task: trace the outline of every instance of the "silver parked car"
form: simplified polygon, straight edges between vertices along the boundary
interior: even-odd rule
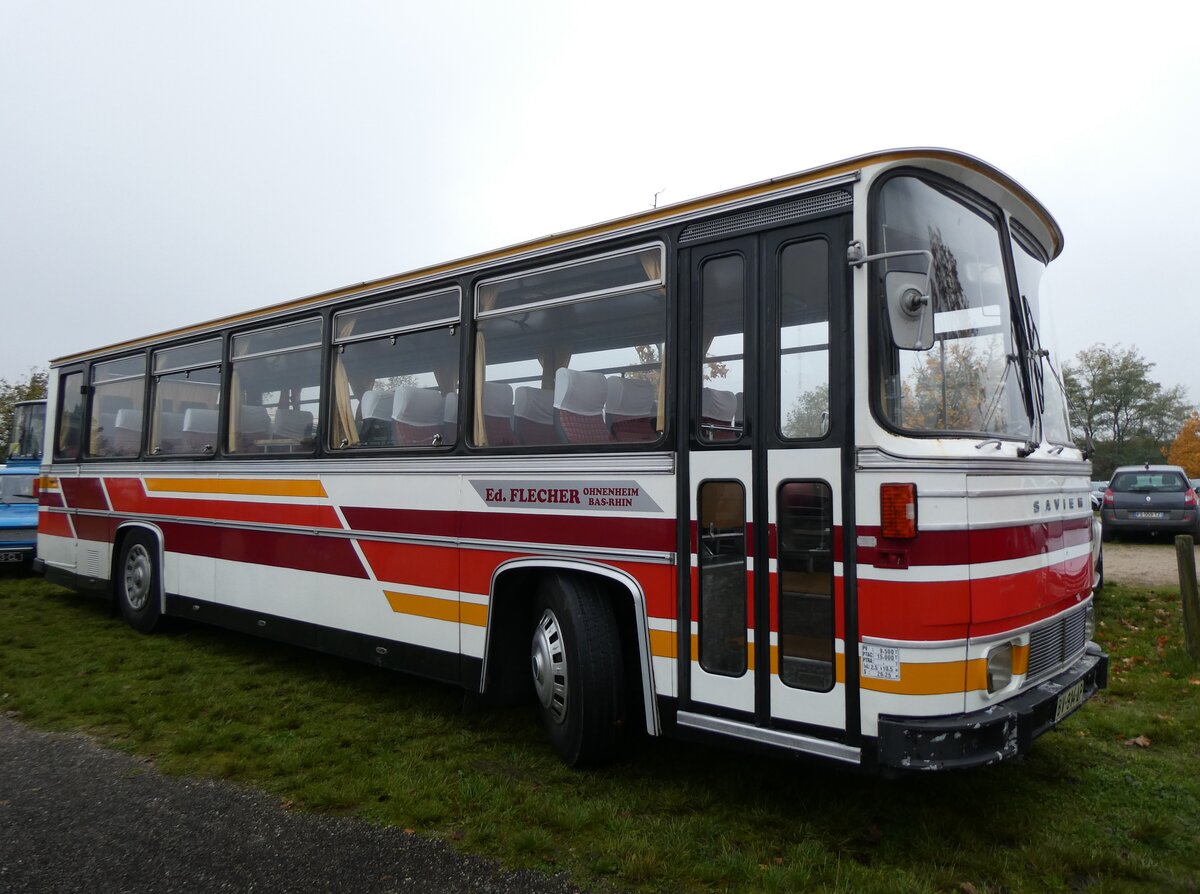
[[[1190,534],[1200,541],[1200,508],[1197,504],[1197,494],[1183,469],[1179,466],[1146,464],[1142,466],[1126,466],[1116,469],[1102,500],[1101,517],[1103,539],[1107,541],[1115,535],[1138,533],[1153,535]]]

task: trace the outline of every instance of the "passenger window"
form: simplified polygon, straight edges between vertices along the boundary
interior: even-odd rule
[[[829,430],[830,390],[828,247],[827,241],[815,239],[786,245],[782,250],[779,263],[780,410],[779,421],[782,436],[791,439],[810,439],[823,437]]]
[[[699,663],[709,673],[740,677],[747,669],[748,638],[746,529],[745,524],[745,493],[743,485],[736,481],[706,481],[701,485],[698,499]]]
[[[84,406],[83,395],[83,372],[74,372],[66,375],[60,380],[58,414],[56,424],[54,455],[56,459],[75,460],[79,458],[82,442],[82,431]]]
[[[744,391],[744,331],[745,263],[742,255],[726,255],[705,261],[701,268],[701,358],[698,370],[700,381],[701,401],[700,440],[709,443],[735,441],[740,438],[744,423],[743,399]]]
[[[832,539],[833,521],[831,488],[823,481],[791,481],[783,484],[778,491],[777,522],[779,561],[779,677],[787,686],[815,691],[829,691],[834,684],[834,585]]]
[[[232,364],[229,401],[227,409],[227,452],[239,454],[280,453],[310,453],[315,449],[317,421],[320,417],[321,385],[321,320],[313,319],[234,336],[232,340]]]
[[[88,455],[94,457],[134,457],[140,453],[143,424],[143,411],[146,359],[144,354],[118,360],[95,364],[92,368],[91,382],[92,386]]]
[[[191,454],[211,455],[216,452],[220,398],[220,368],[222,349],[219,338],[159,351],[153,354],[152,412],[149,444],[152,455]]]
[[[454,445],[458,437],[458,384],[461,339],[457,337],[461,303],[460,290],[453,288],[337,314],[334,319],[335,355],[331,446],[336,448],[407,447]]]
[[[658,441],[664,429],[664,395],[666,352],[666,307],[661,246],[656,245],[484,282],[476,291],[475,399],[472,420],[472,443],[482,447],[589,445]]]

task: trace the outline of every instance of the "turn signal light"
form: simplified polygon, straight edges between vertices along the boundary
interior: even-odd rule
[[[917,536],[917,502],[916,485],[911,483],[902,484],[894,483],[881,484],[880,492],[882,537],[892,539],[911,539]]]

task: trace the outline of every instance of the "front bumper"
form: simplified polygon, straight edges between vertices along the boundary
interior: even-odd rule
[[[966,768],[994,763],[1030,751],[1033,740],[1068,716],[1107,684],[1108,655],[1093,643],[1089,643],[1086,652],[1071,665],[1056,675],[1010,699],[976,712],[928,718],[881,716],[879,720],[878,757],[881,766],[899,770],[926,770]],[[1060,695],[1067,699],[1062,716],[1057,716]],[[1071,692],[1072,687],[1082,681],[1082,693]]]

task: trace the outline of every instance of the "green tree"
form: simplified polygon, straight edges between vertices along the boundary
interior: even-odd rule
[[[0,379],[0,444],[6,449],[10,439],[13,408],[17,402],[45,398],[48,376],[47,372],[33,368],[25,378],[15,383],[11,383],[5,379]]]
[[[803,392],[788,411],[782,433],[788,438],[804,438],[819,437],[824,434],[828,427],[829,415],[829,384],[821,384],[810,390]]]
[[[1185,391],[1180,385],[1167,389],[1150,378],[1154,363],[1146,360],[1135,347],[1125,348],[1118,344],[1111,347],[1096,345],[1077,354],[1074,362],[1064,368],[1064,382],[1072,417],[1073,434],[1082,445],[1091,436],[1095,452],[1093,463],[1098,478],[1110,475],[1115,467],[1125,464],[1160,461],[1168,454],[1170,444],[1189,410]]]

